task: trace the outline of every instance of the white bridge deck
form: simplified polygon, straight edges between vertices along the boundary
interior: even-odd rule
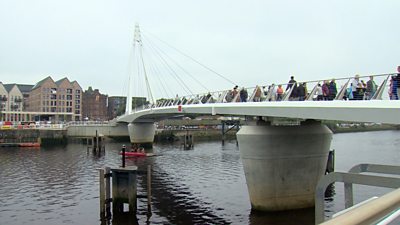
[[[394,124],[400,124],[400,101],[386,100],[352,101],[339,101],[291,101],[269,102],[252,102],[230,103],[218,103],[198,104],[161,107],[145,109],[134,112],[131,114],[122,116],[117,119],[118,122],[124,122],[128,123],[135,122],[153,122],[173,117],[185,115],[218,115],[249,116],[277,117],[290,118],[309,119],[324,120],[334,120],[358,122],[368,122]]]

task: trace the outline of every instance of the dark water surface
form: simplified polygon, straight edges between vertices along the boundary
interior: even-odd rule
[[[153,200],[152,204],[153,212],[149,224],[252,224],[256,225],[267,224],[314,224],[314,209],[275,213],[259,213],[251,211],[247,188],[238,148],[235,141],[227,142],[224,147],[218,142],[197,142],[193,150],[182,150],[179,144],[155,144],[154,150],[159,156],[148,158],[126,160],[128,165],[138,165],[140,170],[146,170],[146,165],[151,164],[154,170],[152,176]],[[87,152],[86,145],[71,143],[66,146],[47,147],[38,149],[0,148],[0,224],[14,225],[27,224],[33,225],[76,224],[82,225],[101,224],[99,216],[99,190],[97,169],[105,166],[116,167],[121,164],[118,153],[123,143],[107,143],[105,155],[99,156]],[[400,131],[382,131],[378,132],[335,134],[331,148],[336,150],[336,171],[346,171],[356,164],[361,163],[400,164]],[[326,214],[330,215],[344,208],[343,185],[338,182],[333,189],[334,196],[326,200]],[[375,195],[382,195],[392,189],[369,187],[358,185],[355,189],[355,201],[358,202]],[[138,224],[146,224],[146,200],[138,200]],[[139,177],[138,191],[143,192],[146,177]],[[112,224],[130,224],[122,222]]]

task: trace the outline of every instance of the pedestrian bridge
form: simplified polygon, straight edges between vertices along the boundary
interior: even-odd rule
[[[400,101],[384,100],[370,100],[368,101],[285,101],[263,102],[211,103],[205,104],[179,105],[157,107],[138,110],[130,114],[122,116],[117,119],[118,122],[132,123],[133,122],[154,122],[169,118],[182,116],[218,115],[247,116],[258,116],[274,118],[274,117],[298,119],[332,120],[356,122],[372,122],[377,123],[400,124],[400,120],[399,116],[400,110]]]
[[[176,65],[176,60],[169,62],[169,57],[160,56],[159,51],[154,51],[160,60],[160,67],[165,69],[157,69],[144,63],[142,47],[154,42],[142,42],[138,24],[135,28],[134,50],[137,46],[137,60],[133,60],[138,77],[131,80],[140,81],[134,89],[130,90],[130,78],[129,80],[125,114],[116,119],[120,123],[127,123],[131,143],[143,145],[151,144],[154,140],[155,128],[154,123],[164,119],[187,116],[215,115],[248,117],[248,123],[240,128],[237,134],[239,148],[252,208],[256,210],[275,211],[314,207],[315,186],[325,172],[333,132],[319,121],[324,120],[400,124],[399,114],[400,108],[398,85],[394,85],[398,80],[398,74],[387,74],[328,79],[304,82],[298,82],[292,77],[288,83],[280,84],[260,85],[251,88],[239,87],[236,83],[198,62],[186,54],[182,54],[213,74],[212,77],[204,80],[220,85],[219,78],[235,86],[232,90],[211,92],[207,85],[202,85],[196,78],[181,67],[173,69],[171,65]],[[163,96],[171,96],[170,89],[177,85],[181,88],[173,90],[172,96],[177,92],[191,94],[186,96],[171,98],[172,97],[154,99],[151,85],[152,81],[159,81],[159,92],[164,91]],[[138,96],[145,96],[149,104],[142,108],[137,108],[132,111],[131,91],[138,91],[142,88],[147,95],[134,94]],[[300,123],[293,125],[271,123],[276,118],[298,119]],[[207,92],[200,94],[192,89],[195,85],[188,85],[183,81],[197,81]],[[149,71],[163,71],[162,75],[151,78]],[[177,70],[191,77],[183,80]],[[159,49],[150,47],[148,52]]]

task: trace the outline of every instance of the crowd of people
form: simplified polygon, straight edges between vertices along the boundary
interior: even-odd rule
[[[249,96],[248,90],[244,87],[240,88],[236,85],[230,90],[223,95],[223,93],[216,97],[209,93],[207,95],[201,96],[197,95],[193,98],[179,97],[176,94],[176,98],[170,100],[166,99],[158,103],[158,106],[178,105],[223,102],[246,102],[250,101],[254,102],[267,101],[280,101],[284,100],[295,101],[303,101],[307,100],[322,101],[331,101],[340,98],[340,100],[369,100],[373,98],[378,89],[378,85],[374,82],[374,76],[369,76],[369,81],[360,80],[360,75],[355,75],[350,82],[346,83],[346,89],[338,97],[338,88],[335,79],[327,80],[318,83],[310,93],[307,88],[307,83],[303,82],[297,82],[292,75],[285,88],[280,84],[278,85],[272,84],[268,86],[256,86]],[[397,73],[392,75],[390,79],[390,83],[388,91],[389,99],[394,100],[399,100],[400,94],[400,66],[398,66]]]
[[[243,102],[252,101],[256,102],[263,101],[282,101],[283,97],[287,95],[289,101],[303,101],[307,99],[318,101],[330,101],[336,99],[338,94],[338,88],[335,79],[330,80],[326,80],[320,83],[310,92],[308,92],[306,82],[297,82],[293,76],[291,76],[287,84],[285,89],[280,85],[277,86],[273,84],[267,87],[256,86],[250,99],[245,87],[240,89],[237,85],[226,95],[225,100],[227,102]],[[379,86],[374,82],[374,76],[370,76],[368,81],[360,80],[360,75],[355,75],[344,92],[340,97],[344,100],[369,100],[373,98]],[[391,76],[388,94],[391,100],[398,100],[400,96],[400,66],[398,66],[397,71],[398,73]]]

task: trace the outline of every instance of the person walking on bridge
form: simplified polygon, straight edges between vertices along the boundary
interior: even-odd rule
[[[396,77],[397,79],[397,96],[399,99],[400,95],[400,66],[397,67],[397,72],[398,72]]]
[[[292,91],[289,97],[289,100],[295,100],[293,99],[297,97],[297,83],[295,79],[294,81],[294,76],[291,76],[286,88],[286,92],[287,91],[291,89],[292,89]]]
[[[243,87],[240,91],[239,96],[240,94],[240,101],[243,102],[247,102],[248,94],[247,90]]]
[[[329,84],[329,95],[328,100],[334,100],[337,94],[337,89],[335,79],[332,79],[330,83]]]
[[[359,75],[357,74],[352,81],[351,86],[352,88],[353,100],[362,100],[362,96],[359,93],[360,88],[362,88],[361,83],[359,80]]]
[[[283,98],[284,91],[282,85],[279,84],[277,90],[277,96],[276,100],[279,101],[281,101]]]

